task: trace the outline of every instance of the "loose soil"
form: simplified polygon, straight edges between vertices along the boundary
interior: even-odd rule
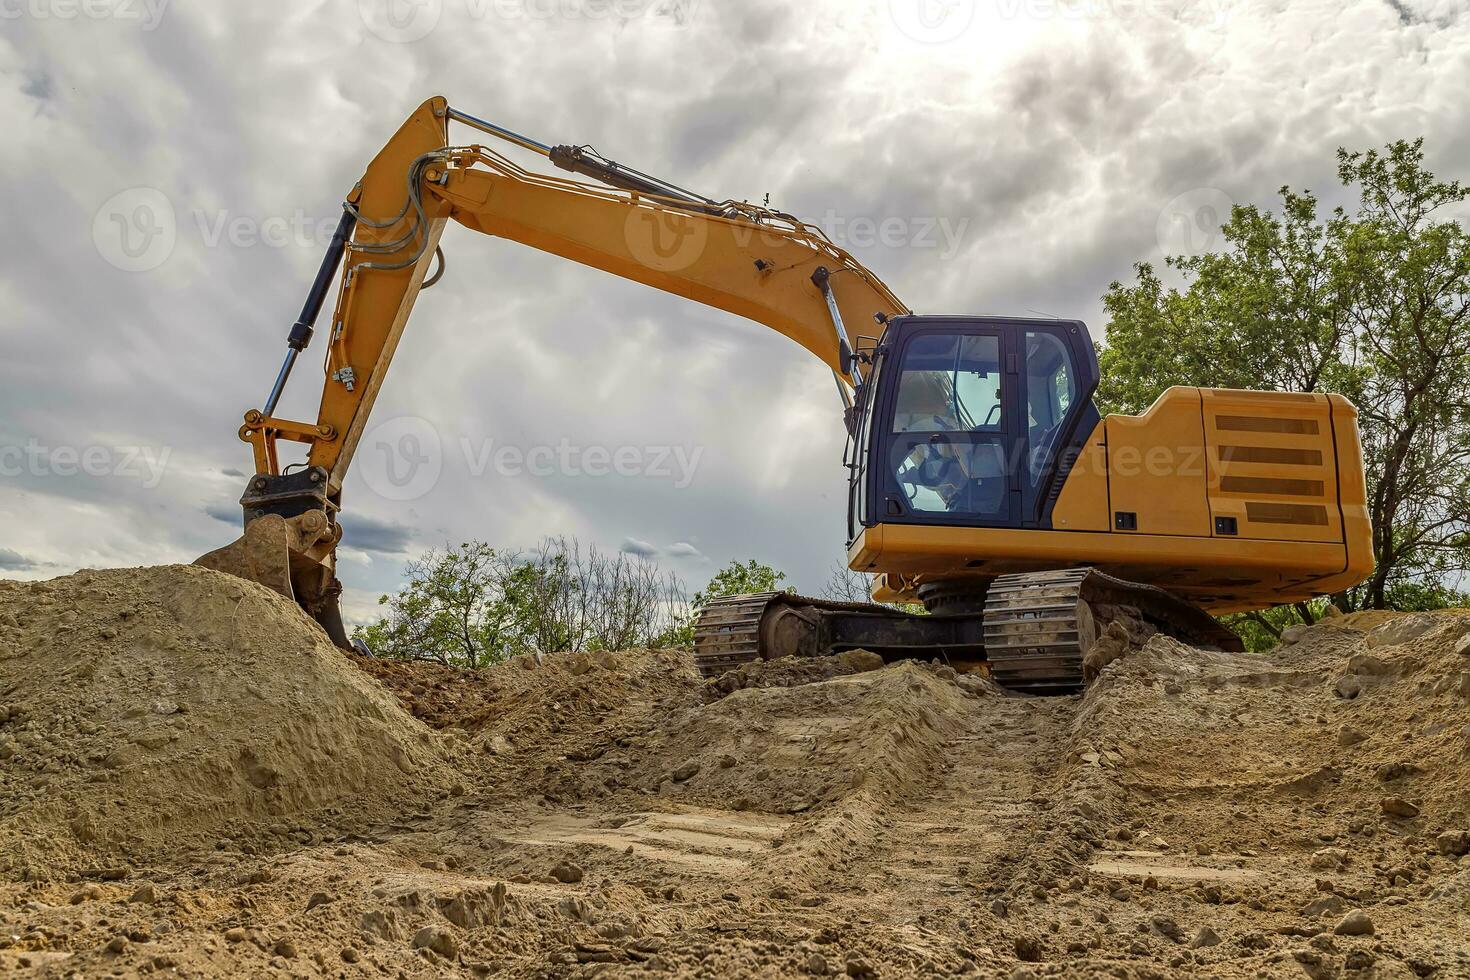
[[[1344,617],[1292,634],[1291,642],[1260,656],[1207,653],[1161,638],[1107,666],[1083,697],[1025,698],[939,664],[893,663],[858,653],[819,662],[771,662],[703,683],[680,650],[527,657],[478,672],[344,656],[290,603],[260,587],[200,568],[91,571],[44,583],[0,583],[0,973],[27,976],[613,976],[653,973],[699,976],[1470,977],[1470,617],[1451,613]]]

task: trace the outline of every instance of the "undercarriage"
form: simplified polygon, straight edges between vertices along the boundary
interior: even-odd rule
[[[867,649],[890,661],[909,658],[942,659],[963,670],[983,670],[1008,689],[1034,694],[1065,694],[1079,692],[1108,658],[1161,633],[1198,647],[1242,651],[1241,639],[1200,609],[1160,588],[1120,580],[1089,567],[1019,574],[937,585],[924,592],[925,613],[915,613],[884,605],[823,600],[784,593],[749,594],[713,600],[703,609],[695,634],[695,661],[703,676],[715,677],[749,662],[789,656],[821,657],[854,649]]]

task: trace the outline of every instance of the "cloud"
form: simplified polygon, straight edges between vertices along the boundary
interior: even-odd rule
[[[406,554],[415,536],[413,529],[407,526],[370,517],[360,513],[345,514],[341,520],[343,527],[343,544],[364,552],[374,552],[393,555]]]
[[[695,546],[686,542],[677,542],[667,548],[664,553],[670,557],[683,558],[693,558],[703,560],[708,560],[706,556]]]
[[[659,549],[653,544],[633,538],[626,538],[619,550],[623,553],[643,557],[653,557],[659,554]]]
[[[237,504],[230,504],[222,502],[208,504],[204,510],[206,515],[216,520],[239,527],[242,526],[243,515],[241,507]]]
[[[10,549],[0,548],[0,570],[17,571],[32,569],[38,567],[38,563]]]

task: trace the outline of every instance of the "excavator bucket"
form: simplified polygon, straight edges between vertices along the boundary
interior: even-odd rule
[[[311,510],[289,518],[274,514],[259,516],[247,524],[243,535],[231,544],[201,556],[193,564],[257,582],[298,603],[306,613],[319,623],[337,646],[350,650],[351,645],[341,618],[339,598],[342,588],[335,576],[335,546],[340,537],[340,526],[330,522],[322,511]]]

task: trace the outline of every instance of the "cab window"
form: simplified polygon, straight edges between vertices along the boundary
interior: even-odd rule
[[[1033,484],[1040,479],[1046,460],[1050,458],[1067,412],[1076,399],[1076,379],[1066,345],[1059,337],[1047,332],[1026,332],[1026,395],[1030,474]]]
[[[931,335],[916,338],[906,350],[898,392],[893,429],[895,433],[942,431],[965,432],[999,432],[1003,428],[999,337],[980,335]]]

